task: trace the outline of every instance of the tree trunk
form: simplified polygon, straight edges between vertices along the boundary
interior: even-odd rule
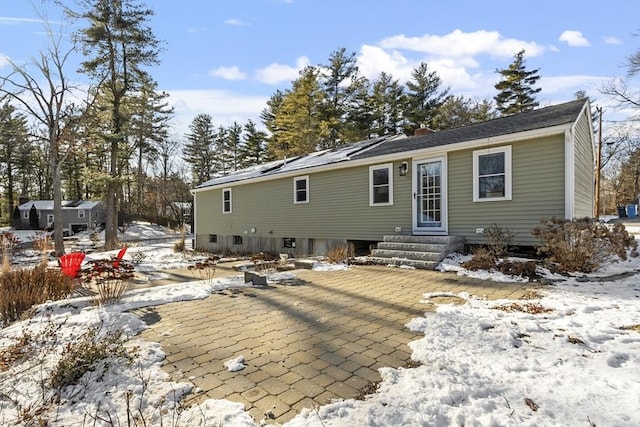
[[[117,200],[118,173],[117,168],[118,144],[115,139],[111,144],[110,178],[107,190],[106,211],[105,236],[105,250],[112,250],[116,248],[117,244],[118,221]]]
[[[62,201],[61,180],[61,169],[58,160],[58,148],[56,139],[55,130],[52,129],[49,136],[50,140],[51,153],[50,154],[50,166],[53,177],[53,194],[54,216],[54,249],[56,258],[65,254],[63,232]]]

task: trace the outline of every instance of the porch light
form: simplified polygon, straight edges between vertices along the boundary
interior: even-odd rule
[[[408,171],[408,162],[404,161],[399,167],[399,175],[402,176],[406,176]]]

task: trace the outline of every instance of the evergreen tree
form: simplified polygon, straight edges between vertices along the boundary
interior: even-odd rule
[[[30,229],[35,230],[41,229],[40,228],[40,227],[37,209],[36,209],[34,204],[32,204],[32,206],[29,211],[29,223]]]
[[[278,158],[304,155],[316,151],[321,140],[329,135],[329,127],[326,121],[322,120],[320,110],[326,99],[326,94],[321,90],[318,79],[318,70],[313,67],[308,67],[301,71],[301,75],[293,84],[292,90],[285,95],[282,103],[278,108],[275,118],[275,125],[277,129],[277,137],[278,147],[272,147],[272,151]]]
[[[346,116],[356,105],[358,90],[363,78],[358,75],[357,58],[355,52],[347,54],[345,47],[331,53],[328,66],[321,66],[321,88],[326,95],[326,101],[322,108],[323,118],[328,128],[328,135],[320,143],[320,148],[335,148],[348,142],[350,133],[347,129]]]
[[[139,91],[130,100],[133,106],[133,114],[130,125],[130,134],[133,140],[132,147],[136,152],[136,208],[139,212],[144,208],[143,197],[145,190],[144,185],[146,178],[145,159],[148,165],[153,163],[159,158],[158,143],[168,138],[169,122],[174,112],[174,107],[170,107],[167,101],[169,94],[165,92],[157,92],[157,82],[146,80]]]
[[[241,162],[240,154],[241,150],[242,138],[243,127],[235,121],[227,130],[226,149],[228,153],[229,161],[229,168],[232,172],[238,170]]]
[[[184,161],[191,166],[192,174],[192,183],[196,186],[211,179],[214,171],[214,146],[216,135],[213,125],[213,120],[211,116],[207,114],[197,114],[189,126],[190,133],[184,134],[187,141],[184,145],[183,156]]]
[[[107,184],[105,242],[106,249],[114,249],[117,244],[117,232],[119,204],[118,191],[120,187],[121,172],[119,168],[118,156],[125,141],[126,116],[122,113],[126,95],[138,89],[144,82],[150,80],[144,67],[158,65],[159,43],[148,23],[154,11],[144,7],[135,0],[82,0],[83,11],[79,13],[70,13],[75,17],[87,20],[88,26],[79,30],[76,35],[86,59],[81,63],[81,70],[94,79],[108,95],[110,102],[109,132],[103,135],[110,145],[109,180]]]
[[[407,89],[407,109],[405,114],[406,122],[404,130],[407,135],[412,135],[417,128],[424,126],[431,128],[434,127],[433,121],[440,107],[448,96],[450,89],[449,87],[443,89],[441,79],[435,71],[430,71],[427,63],[423,62],[417,68],[412,71],[412,79],[406,83]]]
[[[495,71],[503,78],[494,87],[500,92],[493,98],[496,102],[496,109],[503,115],[508,115],[533,110],[539,105],[534,96],[541,91],[541,88],[534,88],[534,86],[541,76],[538,75],[539,69],[528,71],[525,66],[525,50],[523,49],[514,56],[514,61],[510,64],[508,68]]]
[[[213,156],[213,164],[214,172],[219,175],[228,175],[232,170],[232,156],[228,146],[228,128],[219,125],[215,138]]]
[[[258,130],[255,123],[250,119],[244,126],[243,142],[240,151],[240,157],[241,161],[240,166],[242,168],[260,164],[268,160],[266,150],[266,140],[267,134],[263,131]]]
[[[435,130],[444,130],[481,122],[497,117],[497,113],[493,110],[491,100],[484,99],[479,101],[461,96],[449,96],[438,109],[437,113],[433,119],[431,128]]]
[[[0,165],[4,165],[3,172],[4,184],[3,186],[6,191],[6,212],[10,214],[13,212],[15,206],[16,198],[15,192],[16,188],[16,180],[18,173],[18,157],[28,144],[28,134],[26,117],[18,112],[15,107],[6,102],[0,106]]]
[[[370,107],[372,111],[372,133],[377,136],[390,135],[395,135],[401,133],[403,129],[403,113],[406,102],[406,97],[403,86],[389,74],[385,72],[381,72],[377,80],[373,81],[373,92],[370,99]]]

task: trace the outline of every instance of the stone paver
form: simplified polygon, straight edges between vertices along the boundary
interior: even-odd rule
[[[381,379],[376,369],[383,367],[401,367],[409,364],[411,351],[407,344],[420,337],[403,326],[410,320],[436,308],[435,304],[421,302],[424,292],[465,292],[494,299],[503,298],[519,299],[532,287],[528,284],[505,284],[422,270],[410,270],[373,266],[355,266],[348,270],[320,272],[308,270],[295,270],[296,280],[265,286],[220,291],[203,300],[179,302],[134,311],[151,326],[142,333],[141,338],[160,343],[167,355],[163,368],[177,381],[192,381],[201,392],[190,397],[186,404],[194,404],[209,398],[225,398],[243,403],[247,411],[258,421],[284,423],[302,409],[325,404],[336,398],[354,398],[368,385]],[[239,372],[229,372],[222,363],[239,355],[244,355],[247,367]],[[189,279],[189,272],[181,270],[161,284]],[[216,277],[237,273],[228,267],[218,269]]]

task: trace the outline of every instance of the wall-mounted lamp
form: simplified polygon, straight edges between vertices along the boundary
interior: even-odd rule
[[[402,176],[406,176],[408,171],[408,162],[404,161],[399,167],[399,175]]]

